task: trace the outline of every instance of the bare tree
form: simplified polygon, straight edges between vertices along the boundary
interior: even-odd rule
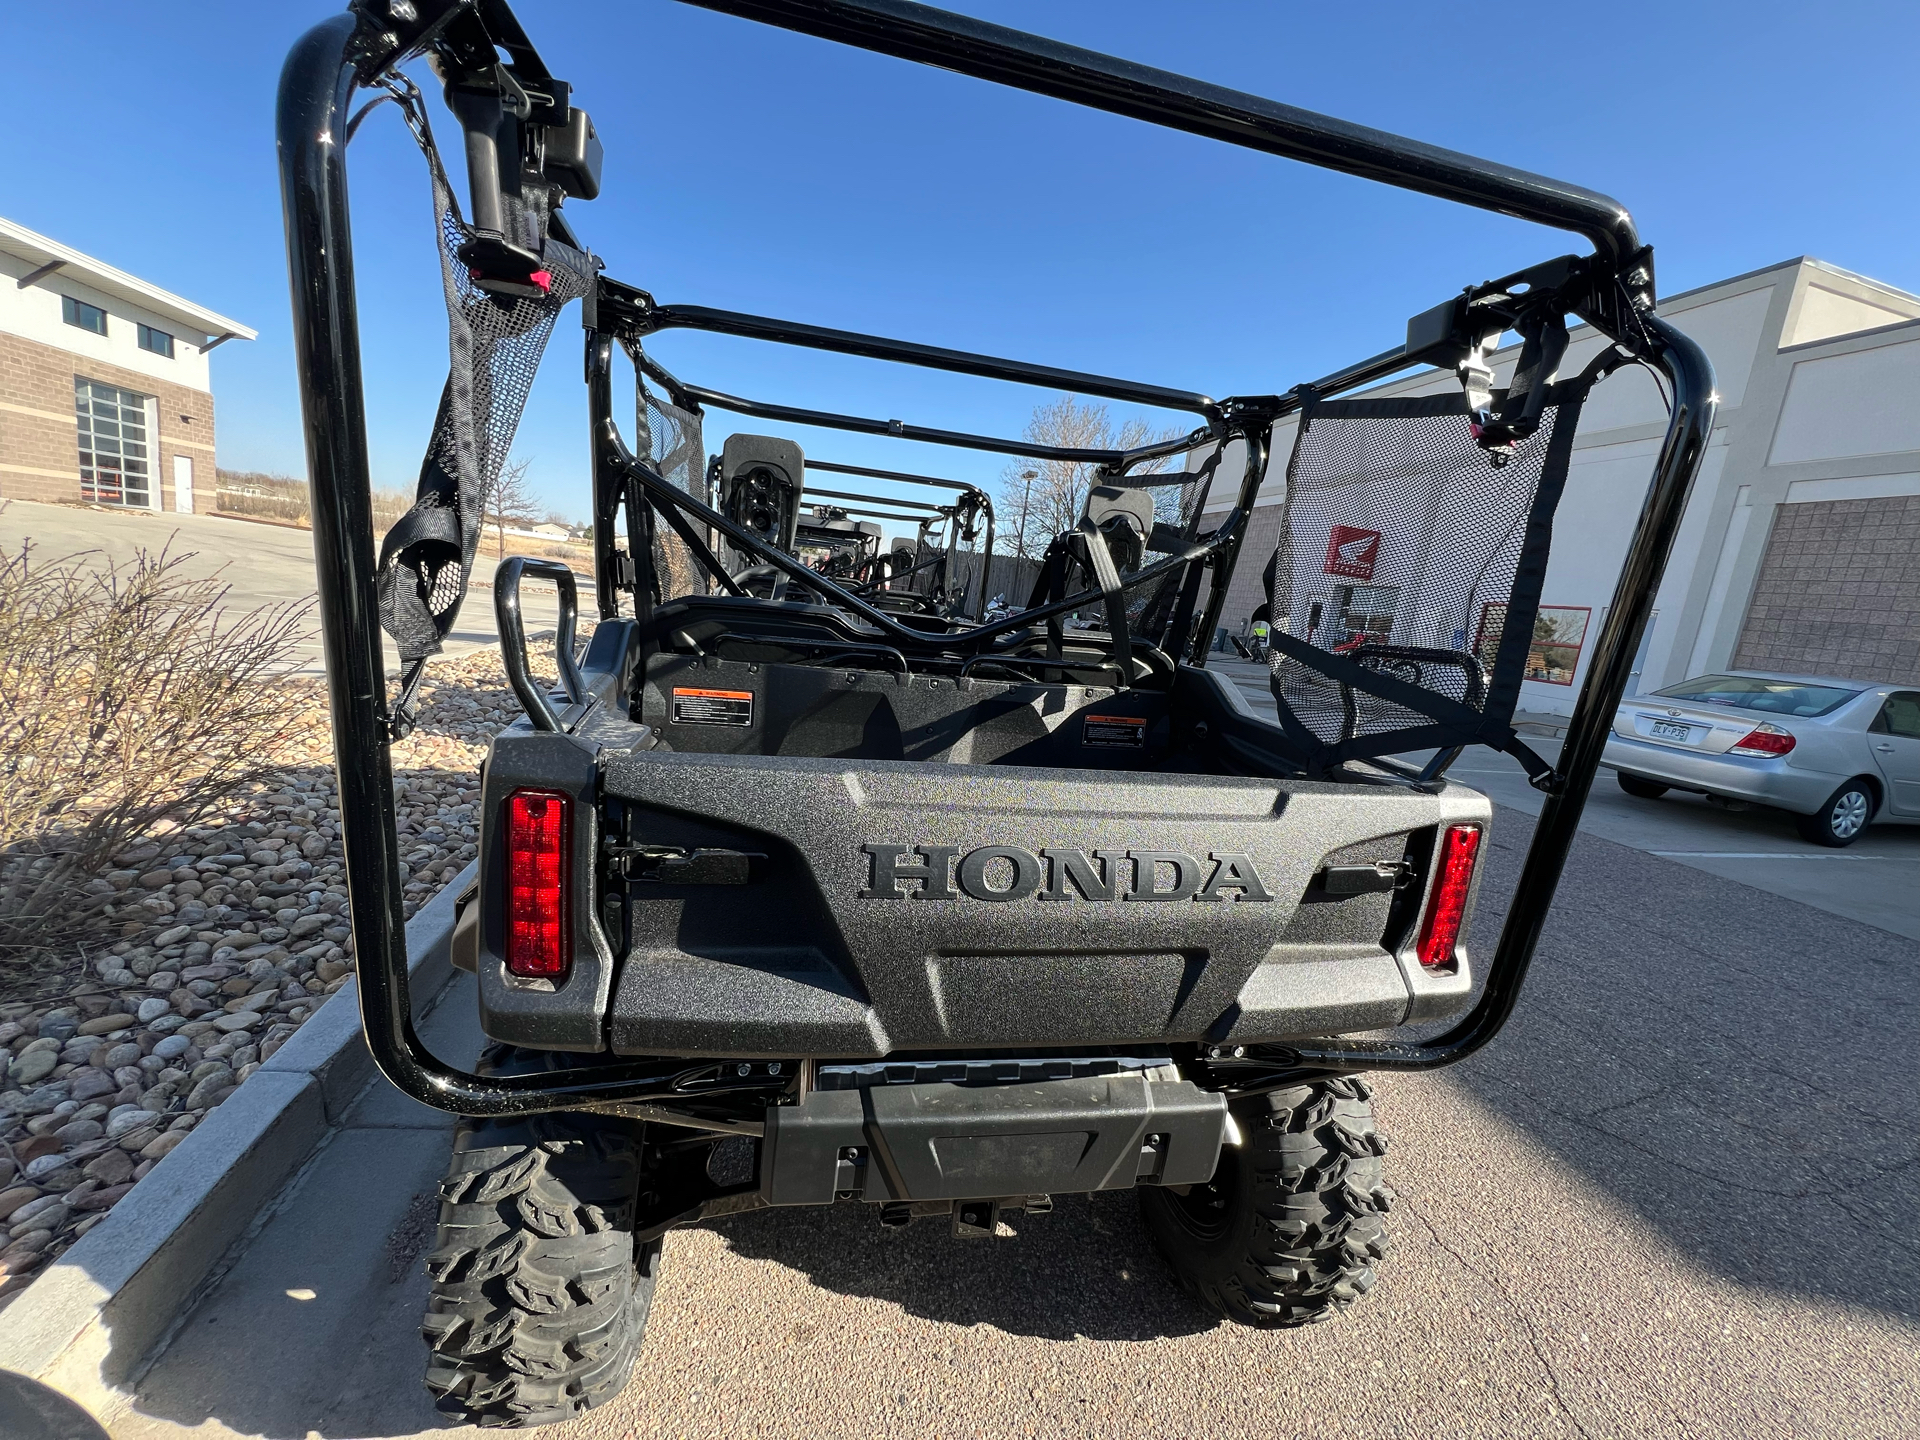
[[[532,459],[524,458],[505,463],[484,495],[482,508],[485,522],[495,527],[498,558],[505,559],[505,533],[509,526],[538,522],[545,513],[544,506],[534,494],[527,477]]]
[[[1038,559],[1054,537],[1078,524],[1090,489],[1099,482],[1096,463],[1056,459],[1024,458],[1011,461],[1003,471],[999,501],[1009,527],[1005,543],[1014,556]],[[1071,394],[1036,407],[1022,437],[1038,446],[1074,449],[1129,449],[1171,438],[1181,433],[1178,429],[1157,433],[1143,417],[1131,417],[1116,426],[1105,403],[1081,402]],[[1156,473],[1166,468],[1165,459],[1139,465],[1131,474]]]

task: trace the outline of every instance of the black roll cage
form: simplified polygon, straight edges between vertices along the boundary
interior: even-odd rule
[[[698,327],[1197,411],[1214,439],[1245,439],[1248,458],[1236,502],[1212,535],[1147,568],[1210,564],[1216,570],[1205,616],[1190,643],[1211,634],[1266,461],[1268,431],[1310,393],[1334,395],[1425,362],[1456,364],[1547,305],[1577,316],[1669,382],[1670,422],[1538,823],[1479,998],[1465,1016],[1432,1039],[1265,1047],[1239,1057],[1208,1056],[1228,1090],[1257,1090],[1318,1073],[1434,1069],[1468,1057],[1500,1032],[1521,990],[1714,421],[1713,371],[1699,346],[1654,313],[1653,260],[1624,205],[1570,184],[905,0],[683,0],[708,8],[1522,218],[1584,236],[1595,249],[1473,288],[1411,322],[1406,343],[1282,395],[1224,400],[929,347],[690,307],[655,307],[644,293],[603,281],[587,347],[595,468],[735,539],[753,539],[633,459],[611,423],[611,347],[620,328]],[[392,1084],[425,1104],[479,1116],[598,1106],[699,1105],[710,1096],[774,1093],[789,1082],[734,1078],[712,1062],[651,1061],[519,1077],[485,1077],[446,1064],[423,1046],[412,1022],[389,748],[391,715],[380,623],[344,143],[355,92],[429,47],[464,68],[495,65],[505,49],[523,86],[550,94],[560,90],[504,0],[355,0],[350,12],[316,24],[292,47],[279,84],[277,134],[320,600],[363,1028],[372,1057]],[[1034,456],[1033,445],[771,406],[682,385],[678,395],[743,414]],[[853,595],[831,597],[894,639],[927,640]],[[1096,591],[1018,617],[1016,625],[1093,603]],[[805,584],[822,578],[776,551],[765,558]],[[614,576],[603,566],[596,582],[602,614],[617,602]],[[1126,468],[1126,452],[1074,452],[1060,456]],[[981,645],[1010,626],[987,624],[962,633]],[[645,540],[628,507],[630,553]]]

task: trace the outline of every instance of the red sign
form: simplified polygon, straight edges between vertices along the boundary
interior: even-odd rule
[[[1342,525],[1333,525],[1322,573],[1370,581],[1373,577],[1381,539],[1381,532]]]

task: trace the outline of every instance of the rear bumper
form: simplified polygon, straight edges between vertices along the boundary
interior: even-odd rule
[[[1172,1067],[1016,1084],[884,1083],[809,1093],[800,1104],[769,1108],[761,1164],[761,1192],[772,1205],[828,1204],[841,1197],[880,1203],[1002,1199],[1159,1185],[1201,1184],[1212,1176],[1225,1134],[1226,1099],[1180,1079]]]
[[[1804,814],[1814,813],[1844,777],[1795,768],[1785,758],[1701,754],[1621,736],[1616,732],[1608,738],[1601,766],[1665,783],[1677,788],[1765,804]]]

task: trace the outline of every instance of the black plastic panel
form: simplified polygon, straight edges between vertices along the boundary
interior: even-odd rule
[[[671,749],[692,753],[823,757],[1130,770],[1156,768],[1171,748],[1167,697],[1159,692],[997,681],[667,655],[651,658],[635,717],[658,728]],[[684,695],[702,690],[752,697],[736,704],[750,714],[749,724],[725,723],[687,705]]]
[[[1195,1184],[1210,1178],[1217,1163],[1227,1114],[1224,1097],[1176,1079],[1155,1079],[1139,1070],[1119,1074],[1001,1086],[941,1084],[878,1085],[852,1090],[813,1092],[801,1105],[769,1109],[761,1169],[763,1192],[773,1205],[822,1204],[848,1193],[867,1202],[993,1198],[1131,1188],[1137,1184]]]
[[[746,886],[689,886],[673,896],[635,883],[631,947],[613,998],[609,1037],[619,1053],[877,1057],[895,1050],[959,1050],[983,1045],[1243,1041],[1380,1028],[1406,1019],[1416,986],[1381,942],[1385,896],[1362,896],[1326,907],[1354,918],[1310,938],[1288,938],[1302,899],[1329,855],[1404,851],[1408,834],[1443,823],[1489,820],[1485,798],[1454,786],[1435,796],[1396,787],[1020,766],[652,752],[603,755],[604,793],[619,798],[629,839],[681,846],[714,841],[768,856],[762,880]]]

